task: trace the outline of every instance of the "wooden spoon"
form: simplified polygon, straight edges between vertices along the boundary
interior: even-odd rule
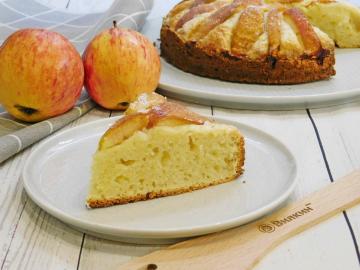
[[[282,242],[295,235],[327,219],[360,202],[360,170],[358,170],[294,203],[292,203],[272,214],[253,223],[229,230],[204,236],[189,240],[170,246],[166,249],[157,251],[130,261],[119,268],[121,270],[210,270],[248,270],[253,268],[256,263],[270,251]]]

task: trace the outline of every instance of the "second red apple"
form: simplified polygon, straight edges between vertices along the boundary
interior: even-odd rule
[[[83,56],[83,60],[85,71],[85,85],[88,92],[92,99],[104,108],[116,110],[121,110],[127,108],[129,102],[134,101],[139,94],[153,92],[156,88],[159,81],[161,65],[160,64],[160,58],[156,49],[150,41],[143,35],[135,31],[118,27],[115,26],[98,34],[90,43],[86,49]]]

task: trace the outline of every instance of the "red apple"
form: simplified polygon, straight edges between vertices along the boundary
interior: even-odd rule
[[[32,122],[41,120],[64,113],[73,107],[79,96],[83,85],[84,72],[81,57],[72,44],[64,37],[57,33],[41,29],[24,29],[11,34],[0,48],[0,102],[8,112],[16,118],[26,121]]]
[[[103,31],[94,38],[87,47],[83,56],[83,60],[85,71],[85,85],[89,94],[94,101],[103,107],[110,109],[117,110],[126,109],[129,103],[133,101],[142,93],[149,93],[155,90],[159,81],[161,65],[160,64],[160,58],[156,49],[150,41],[143,35],[133,30],[121,28],[114,25],[113,28]]]

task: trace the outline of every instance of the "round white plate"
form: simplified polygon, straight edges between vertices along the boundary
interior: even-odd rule
[[[295,186],[296,172],[296,164],[292,155],[284,145],[271,136],[251,127],[232,121],[216,117],[216,120],[237,126],[246,137],[246,158],[245,173],[237,179],[231,182],[184,194],[128,204],[99,209],[86,209],[85,202],[90,180],[90,169],[92,156],[96,149],[99,138],[110,125],[119,118],[115,117],[96,121],[58,133],[45,141],[32,152],[25,165],[23,172],[24,187],[33,201],[46,211],[64,222],[82,231],[105,238],[130,242],[145,243],[166,243],[173,242],[182,238],[205,234],[222,230],[244,224],[260,217],[277,207],[286,200]]]
[[[168,63],[162,57],[162,72],[159,86],[162,93],[168,96],[184,100],[208,105],[212,105],[230,108],[278,110],[329,106],[353,101],[360,98],[360,49],[336,49],[336,63],[335,67],[337,74],[332,79],[309,83],[293,85],[268,85],[233,83],[202,77],[184,72]],[[143,33],[149,37],[152,41],[158,40],[162,21],[158,18],[150,17],[143,29]]]

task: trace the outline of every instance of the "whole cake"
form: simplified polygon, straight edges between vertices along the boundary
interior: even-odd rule
[[[359,9],[343,2],[327,1],[296,1],[290,0],[274,1],[252,0],[185,0],[176,5],[164,19],[161,31],[161,54],[169,62],[182,70],[203,76],[238,82],[270,84],[293,84],[325,79],[335,75],[334,40],[336,44],[345,47],[360,47],[360,14]]]
[[[93,158],[91,184],[87,200],[87,204],[90,208],[94,208],[145,200],[187,192],[230,181],[238,177],[243,172],[244,156],[244,138],[235,127],[213,122],[188,110],[179,104],[169,102],[153,94],[143,96],[135,104],[131,104],[129,114],[116,122],[101,138],[98,149]]]

